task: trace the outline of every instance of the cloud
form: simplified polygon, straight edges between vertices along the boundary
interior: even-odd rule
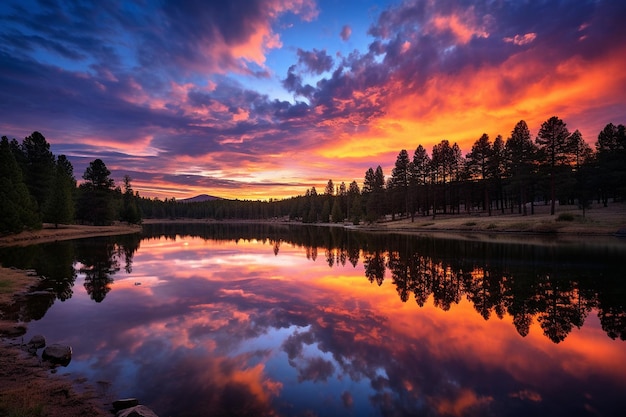
[[[146,68],[154,66],[158,64],[174,72],[181,70],[193,73],[225,73],[229,71],[241,72],[255,75],[249,64],[264,65],[267,51],[282,47],[279,34],[273,31],[272,24],[280,15],[290,12],[300,16],[305,20],[310,20],[318,16],[315,4],[309,0],[298,0],[286,2],[272,1],[248,0],[236,4],[227,2],[202,2],[186,1],[166,1],[163,6],[154,16],[151,23],[157,27],[168,28],[167,33],[163,34],[153,31],[140,38],[139,61]]]
[[[421,142],[427,149],[444,137],[466,146],[483,132],[506,135],[517,121],[524,117],[532,128],[556,113],[591,142],[605,123],[625,118],[623,102],[626,86],[619,58],[625,52],[626,36],[614,19],[626,13],[624,2],[524,2],[406,1],[387,7],[372,22],[368,30],[370,42],[364,49],[338,53],[325,44],[289,45],[296,54],[282,66],[268,67],[279,59],[267,60],[298,27],[286,18],[307,22],[322,16],[312,0],[277,1],[245,0],[235,6],[228,2],[167,1],[142,7],[95,2],[72,8],[62,2],[48,1],[31,10],[16,1],[0,7],[0,105],[2,134],[23,137],[38,129],[59,149],[76,150],[69,158],[74,162],[107,154],[111,166],[123,168],[146,180],[152,175],[181,180],[181,167],[194,167],[188,191],[207,184],[227,186],[212,193],[259,187],[271,191],[271,184],[292,183],[291,193],[303,184],[310,186],[328,170],[342,180],[360,179],[368,166],[391,165],[399,149],[414,148]],[[349,40],[353,27],[345,24],[340,33],[342,41]],[[195,176],[212,176],[203,182]],[[282,186],[273,193],[286,193]]]
[[[502,40],[509,43],[513,43],[516,45],[521,46],[532,43],[535,39],[536,39],[537,35],[536,33],[527,33],[523,35],[516,35],[513,37],[506,37]]]
[[[319,75],[330,70],[333,66],[333,59],[327,54],[325,50],[318,50],[314,48],[312,51],[305,51],[301,49],[297,49],[298,63],[305,67],[306,71]]]
[[[353,397],[351,393],[347,391],[345,391],[341,394],[341,398],[344,405],[344,407],[349,409],[353,407],[354,403],[354,401]]]
[[[340,36],[343,41],[348,41],[350,38],[352,33],[352,29],[351,26],[347,25],[344,25],[340,33]]]

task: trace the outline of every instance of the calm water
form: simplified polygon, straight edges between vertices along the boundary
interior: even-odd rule
[[[1,250],[0,260],[5,266],[32,267],[49,279],[42,286],[53,289],[55,296],[27,304],[15,317],[30,321],[25,341],[35,334],[44,334],[50,343],[70,344],[75,354],[65,372],[85,377],[110,398],[137,397],[161,416],[247,415],[254,416],[529,416],[619,416],[626,408],[626,241],[609,245],[537,243],[509,244],[357,233],[327,228],[220,224],[211,226],[146,226],[145,235],[100,238]]]

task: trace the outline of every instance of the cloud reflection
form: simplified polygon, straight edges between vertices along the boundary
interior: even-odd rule
[[[597,316],[587,315],[585,324],[557,344],[544,336],[543,320],[532,321],[524,338],[518,333],[508,308],[500,308],[499,297],[513,287],[502,287],[515,277],[516,254],[500,259],[495,254],[510,250],[511,246],[486,246],[426,240],[419,250],[395,245],[408,239],[350,235],[363,249],[357,264],[348,263],[348,249],[341,244],[343,234],[325,235],[327,244],[316,244],[317,229],[302,229],[298,238],[284,236],[277,256],[273,251],[281,230],[267,240],[263,229],[251,232],[234,227],[232,239],[215,239],[185,234],[143,240],[134,256],[131,277],[159,277],[135,288],[114,276],[111,290],[100,304],[90,302],[79,311],[53,306],[40,324],[68,337],[83,367],[118,386],[122,395],[137,396],[164,415],[174,414],[178,403],[192,414],[229,412],[233,415],[294,415],[312,411],[338,415],[347,412],[381,415],[521,415],[536,414],[573,415],[590,406],[610,416],[619,406],[626,373],[623,346],[606,335]],[[585,292],[582,287],[568,287],[557,281],[567,299],[548,297],[562,307]],[[382,261],[383,280],[368,279],[366,262],[377,254]],[[419,292],[412,272],[418,264],[432,280]],[[79,275],[73,301],[87,297],[80,284],[85,276]],[[556,287],[542,282],[545,292],[553,295]],[[562,265],[562,254],[549,252]],[[510,274],[497,272],[506,264]],[[461,258],[450,255],[461,249]],[[220,225],[215,232],[224,236]]]

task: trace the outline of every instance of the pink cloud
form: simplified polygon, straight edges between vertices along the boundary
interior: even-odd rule
[[[350,39],[352,32],[352,30],[350,26],[348,25],[344,25],[340,33],[340,36],[343,41],[347,41]]]
[[[503,40],[508,43],[513,43],[520,46],[526,45],[531,43],[537,38],[537,34],[533,32],[529,33],[527,33],[523,35],[516,35],[513,37],[505,37]]]

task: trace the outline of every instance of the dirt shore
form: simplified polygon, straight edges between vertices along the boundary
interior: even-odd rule
[[[19,234],[0,236],[0,246],[22,246],[64,240],[101,236],[137,233],[141,231],[141,226],[133,225],[118,224],[109,226],[61,225],[57,228],[49,224],[45,224],[41,230],[25,231]]]
[[[626,227],[626,203],[612,203],[605,207],[601,204],[594,204],[584,212],[576,206],[557,206],[555,215],[550,215],[549,205],[539,204],[534,207],[534,214],[530,214],[530,207],[527,216],[507,209],[503,212],[493,209],[491,215],[484,212],[478,212],[455,214],[437,214],[434,218],[431,212],[427,215],[416,215],[413,219],[409,218],[386,219],[372,224],[361,223],[358,227],[348,223],[318,223],[314,225],[325,226],[346,227],[365,231],[410,233],[414,234],[431,233],[481,233],[487,235],[505,234],[510,235],[551,235],[576,238],[583,236],[614,236],[618,230]],[[178,223],[212,223],[219,222],[211,219],[184,219],[145,219],[143,224]],[[241,222],[277,224],[285,223],[302,224],[296,221],[291,222],[286,219],[263,220],[265,221],[245,220]]]
[[[534,207],[534,214],[530,215],[530,207],[527,215],[520,214],[516,211],[512,213],[506,209],[503,214],[500,210],[492,210],[492,215],[482,212],[467,214],[452,214],[432,216],[417,216],[413,219],[403,219],[395,221],[389,221],[374,225],[375,230],[412,232],[410,231],[482,232],[492,234],[502,233],[511,234],[519,233],[532,234],[553,234],[579,236],[586,235],[614,235],[619,228],[626,226],[626,204],[616,203],[604,208],[601,204],[595,204],[584,213],[576,206],[558,206],[555,215],[550,215],[550,206],[541,204]]]

